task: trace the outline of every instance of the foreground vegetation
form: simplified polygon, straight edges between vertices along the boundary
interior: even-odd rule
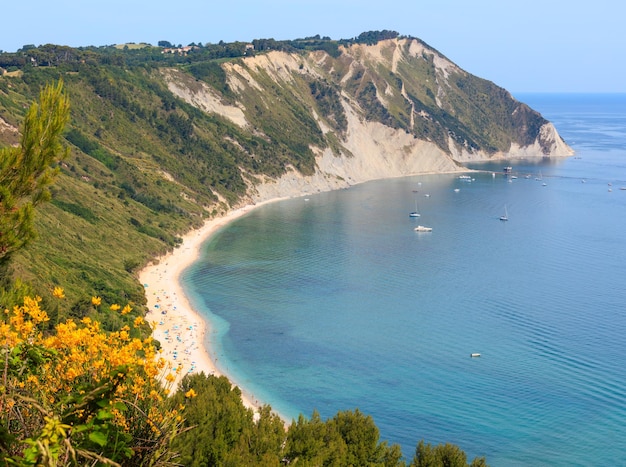
[[[406,466],[399,446],[379,441],[379,432],[372,419],[356,410],[343,412],[324,422],[315,412],[310,420],[301,416],[286,429],[281,419],[265,405],[255,420],[252,410],[243,406],[240,391],[224,377],[187,374],[174,394],[168,397],[173,376],[170,366],[156,354],[154,343],[149,339],[131,338],[128,326],[112,333],[102,331],[98,323],[87,318],[79,322],[71,320],[57,325],[52,332],[45,331],[49,316],[39,306],[39,300],[25,296],[23,305],[5,311],[0,326],[0,341],[4,363],[0,388],[0,464],[21,466],[94,465],[138,466],[142,465],[227,466],[278,466],[286,464],[302,466]],[[449,444],[433,446],[419,442],[411,466],[468,466],[465,453],[457,447]],[[485,466],[484,458],[476,458],[470,465]],[[63,291],[58,287],[55,293],[62,307]],[[110,311],[124,313],[127,308],[112,306]],[[101,302],[93,297],[93,307]]]

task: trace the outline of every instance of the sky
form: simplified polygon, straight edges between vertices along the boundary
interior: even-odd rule
[[[526,0],[522,1],[488,0],[400,0],[390,2],[367,0],[206,0],[164,1],[110,0],[103,2],[80,0],[32,0],[7,2],[1,7],[0,50],[13,52],[25,45],[59,44],[75,47],[147,42],[156,46],[161,39],[176,44],[232,42],[266,38],[281,40],[319,35],[337,39],[353,38],[365,31],[388,29],[423,40],[469,73],[489,80],[513,93],[538,92],[626,92],[626,3],[622,0]]]

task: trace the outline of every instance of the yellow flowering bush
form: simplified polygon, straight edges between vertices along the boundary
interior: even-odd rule
[[[53,296],[59,299],[64,299],[65,297],[65,293],[63,289],[63,288],[56,286],[53,291]]]
[[[181,413],[176,409],[168,409],[164,401],[170,384],[166,376],[170,371],[167,363],[158,356],[152,339],[130,338],[128,325],[113,333],[102,332],[99,322],[84,317],[79,323],[71,320],[58,324],[52,333],[43,333],[48,316],[40,307],[41,298],[25,297],[22,305],[6,311],[0,323],[0,398],[0,446],[9,446],[7,458],[0,452],[0,463],[11,462],[20,465],[80,465],[99,462],[122,465],[168,465],[170,454],[168,446],[181,424]],[[59,288],[54,291],[55,297],[62,298],[64,292]],[[144,322],[138,318],[136,324]]]

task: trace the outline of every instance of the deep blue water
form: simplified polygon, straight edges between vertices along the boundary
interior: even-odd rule
[[[260,207],[221,230],[204,245],[203,259],[186,271],[182,279],[193,302],[213,324],[211,351],[235,382],[290,419],[317,409],[324,418],[355,408],[373,416],[383,439],[400,444],[409,461],[419,440],[457,443],[470,457],[485,455],[491,466],[524,466],[626,465],[626,189],[626,136],[626,95],[552,95],[526,94],[516,96],[553,122],[577,155],[567,159],[509,161],[517,180],[502,175],[503,163],[477,166],[471,183],[452,175],[429,175],[371,182],[340,191],[282,201]],[[432,232],[418,233],[412,229],[418,223],[432,227]],[[409,219],[416,201],[422,218]],[[499,221],[506,205],[509,222]]]

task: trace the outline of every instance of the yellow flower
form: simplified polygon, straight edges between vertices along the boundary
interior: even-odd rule
[[[5,318],[0,307],[0,348],[12,349],[25,343],[50,350],[49,354],[55,356],[38,365],[36,374],[5,374],[4,396],[0,398],[0,405],[4,403],[3,414],[8,414],[9,420],[30,419],[35,403],[42,407],[59,405],[58,395],[85,396],[91,389],[115,382],[115,390],[110,403],[114,407],[117,402],[133,399],[135,405],[126,412],[112,408],[113,417],[110,423],[115,423],[119,429],[130,435],[136,428],[136,413],[148,413],[148,424],[159,437],[168,427],[166,420],[174,421],[179,414],[175,409],[167,409],[163,399],[172,392],[167,387],[161,390],[160,379],[164,377],[172,385],[176,379],[175,373],[169,374],[168,363],[157,351],[152,338],[140,339],[130,337],[131,327],[126,325],[116,332],[104,332],[98,322],[86,317],[79,321],[67,320],[56,325],[53,332],[45,323],[49,318],[40,307],[41,298],[24,297],[24,304],[5,312]],[[66,430],[65,426],[54,424],[54,414],[44,420],[45,428],[56,430]],[[27,389],[34,402],[14,398],[12,394]],[[101,305],[101,297],[92,297],[93,306]],[[52,290],[55,297],[62,295],[63,290],[59,287]],[[88,415],[85,411],[78,411],[77,416],[82,419]],[[196,392],[188,392],[187,397],[194,397]],[[144,430],[142,421],[140,429]]]
[[[128,314],[133,309],[130,307],[131,306],[127,304],[122,310],[121,314],[124,315]]]
[[[26,382],[31,385],[34,385],[39,383],[37,376],[33,375],[29,375],[27,378]]]
[[[35,297],[34,299],[29,297],[24,297],[24,311],[29,314],[32,320],[36,323],[40,323],[49,320],[47,313],[39,308],[39,302],[41,302],[41,297]]]
[[[188,392],[185,393],[185,397],[188,398],[193,398],[197,396],[197,395],[192,387]]]
[[[53,292],[53,296],[54,296],[59,299],[63,299],[65,298],[64,289],[60,287],[56,286],[55,285]]]
[[[112,304],[110,307],[110,310],[114,311],[118,311],[121,308],[120,305],[116,304]]]
[[[142,325],[144,323],[144,319],[140,316],[134,320],[134,327],[138,327]]]

